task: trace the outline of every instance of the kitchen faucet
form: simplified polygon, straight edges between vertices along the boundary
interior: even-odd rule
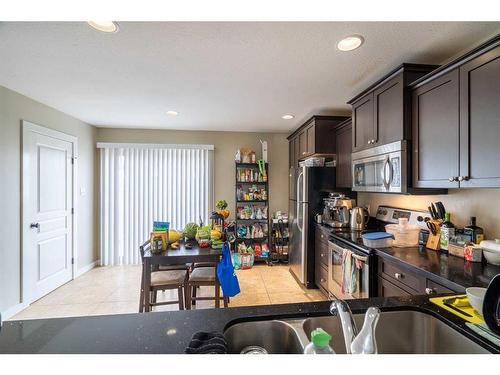
[[[335,316],[340,316],[347,354],[377,354],[377,347],[375,333],[375,329],[379,319],[380,311],[377,307],[370,307],[366,312],[363,326],[359,334],[350,308],[346,302],[342,300],[336,300],[331,303],[330,309],[330,313]]]

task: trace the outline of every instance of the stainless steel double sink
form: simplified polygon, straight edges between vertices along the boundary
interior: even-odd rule
[[[407,311],[398,311],[382,312],[376,330],[376,337],[379,354],[467,354],[490,353],[485,349],[440,320],[426,313],[406,310]],[[256,345],[264,348],[271,354],[298,354],[303,353],[304,347],[308,344],[311,331],[317,328],[322,328],[333,337],[331,344],[336,353],[346,353],[340,318],[331,315],[302,319],[255,321],[238,323],[230,326],[225,330],[224,334],[228,343],[230,353],[240,353],[243,348]],[[363,325],[364,314],[354,314],[354,319],[359,329]]]

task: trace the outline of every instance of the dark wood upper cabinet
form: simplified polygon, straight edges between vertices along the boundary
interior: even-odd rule
[[[296,143],[295,139],[293,139],[289,141],[289,168],[295,165],[295,156],[296,158],[295,143]]]
[[[288,137],[289,143],[289,154],[290,166],[297,166],[300,160],[313,155],[323,154],[324,155],[331,155],[336,153],[335,130],[337,125],[349,118],[341,116],[314,116],[295,131]]]
[[[410,83],[434,70],[438,66],[415,64],[403,64],[347,102],[352,105],[352,136],[353,152],[355,152],[398,141],[411,139],[410,122],[410,99],[407,88]]]
[[[349,119],[338,125],[335,133],[336,151],[337,160],[336,169],[336,183],[337,187],[348,188],[352,188],[352,167],[351,163],[352,143],[352,120]]]
[[[461,187],[500,187],[500,45],[492,50],[472,60],[460,67],[460,170],[459,177]]]
[[[404,115],[403,74],[398,75],[374,91],[374,124],[373,139],[375,145],[381,145],[405,139],[404,124]]]
[[[298,159],[299,159],[307,155],[307,136],[305,131],[301,131],[298,135],[298,142],[299,146],[297,156],[298,154]]]
[[[419,188],[455,188],[459,186],[454,177],[458,175],[459,157],[459,131],[458,124],[459,112],[458,93],[459,87],[458,72],[455,70],[414,90],[412,98],[413,134],[413,186]]]
[[[374,107],[373,102],[373,93],[369,93],[369,94],[361,98],[352,104],[353,127],[352,138],[352,147],[353,151],[359,151],[369,147],[371,147],[371,141],[374,137],[374,122],[373,111]]]
[[[314,121],[309,125],[308,125],[304,131],[305,132],[306,146],[306,154],[303,156],[307,156],[315,153],[315,125]]]
[[[500,136],[500,35],[415,83],[412,90],[413,161],[414,187],[435,187],[440,188],[461,187],[500,187],[500,148],[498,144]]]

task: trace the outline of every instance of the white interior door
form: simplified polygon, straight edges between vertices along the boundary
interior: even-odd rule
[[[24,123],[23,134],[23,286],[23,303],[30,303],[52,291],[73,278],[72,260],[73,256],[73,194],[74,174],[73,167],[75,142],[73,137],[28,123]]]

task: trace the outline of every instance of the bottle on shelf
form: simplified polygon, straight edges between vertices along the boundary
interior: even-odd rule
[[[476,218],[477,217],[473,216],[470,219],[470,224],[464,228],[464,234],[472,239],[470,240],[475,244],[479,244],[484,238],[484,229],[476,225]]]
[[[311,342],[306,346],[304,350],[304,354],[336,354],[329,344],[332,337],[325,331],[321,328],[317,328],[311,332]]]
[[[445,212],[445,220],[441,225],[440,249],[444,252],[447,253],[448,251],[449,239],[455,235],[455,227],[453,223],[451,221],[451,216],[449,212]]]

